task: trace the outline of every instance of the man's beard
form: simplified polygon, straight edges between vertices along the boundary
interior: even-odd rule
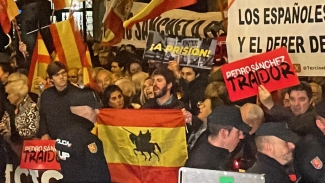
[[[160,98],[167,94],[167,85],[165,86],[161,89],[160,89],[158,93],[154,92],[154,97],[156,98]]]

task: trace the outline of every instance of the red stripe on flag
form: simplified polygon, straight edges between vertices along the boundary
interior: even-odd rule
[[[84,66],[84,64],[86,57],[86,53],[87,49],[85,48],[87,48],[81,36],[81,34],[78,28],[75,28],[75,23],[74,19],[69,19],[70,25],[74,35],[74,39],[77,46],[78,51],[80,59],[82,66]]]
[[[173,128],[178,127],[185,127],[185,120],[181,110],[177,109],[143,109],[139,110],[129,109],[111,109],[105,108],[107,109],[101,109],[97,119],[97,123],[111,126],[115,126],[146,127],[169,127]],[[153,114],[161,114],[162,118],[159,123],[156,123],[156,115],[153,119]],[[114,123],[117,117],[119,118],[118,124]],[[132,120],[128,119],[132,118]]]
[[[117,163],[110,163],[108,164],[110,172],[112,176],[112,182],[127,183],[162,183],[166,182],[171,183],[177,183],[178,181],[178,173],[179,167],[175,168],[171,167],[161,167],[143,166],[129,165]],[[127,176],[129,175],[134,175],[132,176]],[[147,175],[146,177],[143,175]]]
[[[30,69],[28,75],[28,84],[29,90],[31,89],[34,75],[35,69],[36,63],[37,65],[38,57],[38,40],[41,35],[40,34],[39,32],[38,34],[38,39],[37,37],[33,53],[32,55]]]
[[[123,22],[119,16],[117,15],[116,14],[113,9],[110,9],[108,14],[104,22],[104,26],[110,30],[115,34],[114,38],[108,42],[103,43],[106,45],[114,45],[118,43],[120,43],[123,38],[124,29],[123,24]]]
[[[52,36],[53,42],[56,48],[57,54],[60,62],[61,62],[65,65],[67,66],[67,61],[65,55],[65,53],[62,46],[59,34],[57,28],[55,24],[51,24],[53,25],[50,25],[50,31]]]
[[[51,60],[50,56],[42,55],[38,55],[38,63],[43,63],[50,64]]]

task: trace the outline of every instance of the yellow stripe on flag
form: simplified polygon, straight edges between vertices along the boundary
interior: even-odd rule
[[[38,83],[35,82],[35,78],[37,77],[41,77],[44,79],[46,79],[46,74],[47,76],[46,70],[48,66],[48,65],[51,61],[51,59],[47,49],[43,40],[39,32],[38,35],[37,41],[35,45],[31,61],[31,64],[29,73],[28,77],[29,81],[30,92],[38,94],[40,94],[40,90],[38,88]]]
[[[75,25],[76,27],[76,23],[74,20],[68,21],[70,20],[66,20],[55,24],[57,28],[58,31],[59,29],[58,33],[65,56],[68,68],[73,68],[73,67],[77,68],[81,68],[82,67],[81,63],[81,59],[79,54],[78,47],[74,38],[74,31],[79,30],[74,28]]]
[[[9,21],[11,21],[19,14],[19,10],[16,4],[13,0],[7,0],[7,15],[9,19]]]
[[[105,148],[110,150],[105,151],[105,156],[108,163],[123,163],[131,165],[145,166],[174,167],[179,167],[184,165],[187,158],[187,153],[185,135],[185,127],[168,128],[140,127],[120,127],[112,126],[98,125],[98,132]],[[135,146],[130,139],[131,131],[135,136],[139,136],[138,140],[144,140],[139,135],[140,130],[142,134],[150,133],[151,137],[150,141],[145,144],[149,145],[143,149]],[[146,152],[147,149],[152,149],[149,151],[153,153]],[[140,153],[144,152],[145,156]],[[150,162],[149,159],[151,154],[151,158]],[[161,152],[158,150],[161,149]],[[157,155],[153,154],[156,153]]]

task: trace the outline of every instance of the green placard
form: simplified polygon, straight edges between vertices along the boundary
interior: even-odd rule
[[[219,183],[234,183],[234,178],[229,176],[220,176],[219,179]]]

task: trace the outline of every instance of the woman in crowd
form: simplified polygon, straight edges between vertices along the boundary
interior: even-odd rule
[[[193,118],[193,120],[201,120],[201,123],[192,123],[195,124],[201,124],[195,128],[191,130],[192,132],[189,138],[188,139],[188,148],[189,150],[193,147],[197,140],[200,136],[207,128],[207,117],[211,114],[213,109],[216,107],[224,104],[222,100],[218,97],[208,97],[202,102],[198,102],[197,106],[199,109],[199,113],[197,117],[199,119]]]
[[[128,108],[127,104],[125,100],[125,96],[123,94],[121,89],[116,85],[109,85],[105,90],[103,94],[102,101],[104,109],[105,108],[110,108],[121,109]]]
[[[23,139],[31,139],[35,137],[38,130],[39,124],[39,110],[36,104],[30,97],[28,94],[27,76],[23,74],[17,72],[11,74],[8,78],[8,83],[5,87],[6,92],[8,93],[8,97],[7,97],[9,101],[12,105],[16,106],[15,115],[15,126],[18,133]],[[9,117],[7,113],[5,113],[1,121],[9,121]]]
[[[147,99],[154,98],[153,87],[153,82],[151,77],[147,77],[143,82],[142,84],[140,96],[140,101],[141,105],[143,105],[149,100]]]

